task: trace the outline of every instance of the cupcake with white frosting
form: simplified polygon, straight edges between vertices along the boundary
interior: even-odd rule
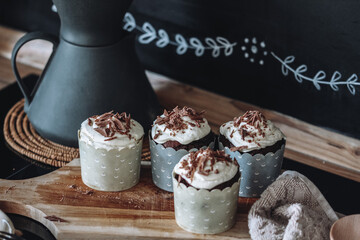
[[[82,123],[79,132],[79,144],[81,167],[81,173],[83,182],[88,186],[96,190],[109,191],[120,191],[130,188],[138,183],[140,174],[141,154],[144,132],[143,128],[138,122],[134,120],[126,113],[117,113],[109,112],[99,116],[97,115],[89,118]]]
[[[273,182],[280,173],[285,146],[286,138],[279,128],[276,127],[271,121],[266,119],[264,115],[258,111],[247,111],[245,114],[221,125],[220,129],[219,144],[219,148],[224,150],[233,157],[237,159],[240,165],[240,170],[242,173],[242,180],[240,188],[240,196],[247,197],[258,197],[263,192],[265,188]]]
[[[164,110],[164,113],[155,120],[149,135],[152,166],[152,178],[155,185],[164,190],[168,191],[172,191],[172,185],[171,174],[174,166],[179,161],[181,157],[189,153],[189,151],[195,151],[201,148],[213,147],[214,143],[214,135],[207,121],[204,117],[204,111],[198,113],[193,109],[186,106],[182,108],[176,107],[171,111]]]
[[[184,156],[174,168],[172,175],[174,194],[174,204],[176,221],[179,226],[184,229],[191,232],[205,234],[213,234],[223,232],[229,229],[234,225],[236,218],[237,203],[240,181],[240,176],[239,167],[237,161],[232,159],[223,151],[214,151],[209,148],[192,152]]]

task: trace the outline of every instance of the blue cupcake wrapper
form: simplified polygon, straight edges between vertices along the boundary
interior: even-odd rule
[[[264,190],[280,175],[285,147],[284,143],[281,148],[274,153],[269,151],[266,155],[261,154],[257,154],[253,156],[248,153],[241,153],[237,151],[231,151],[228,147],[224,147],[220,141],[219,143],[219,148],[226,151],[225,153],[229,154],[231,158],[235,158],[239,164],[240,168],[241,178],[239,196],[244,197],[259,197]]]
[[[190,152],[199,150],[194,148],[189,151],[184,149],[176,150],[172,148],[165,148],[162,144],[158,144],[149,136],[150,149],[151,155],[152,177],[154,184],[158,187],[169,192],[173,192],[172,177],[172,173],[173,169],[180,159],[184,156]],[[210,143],[209,147],[213,148],[215,143]],[[209,146],[205,146],[201,148],[206,148]]]

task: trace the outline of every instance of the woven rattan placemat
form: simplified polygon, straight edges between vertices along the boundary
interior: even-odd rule
[[[42,138],[35,130],[30,123],[26,114],[23,109],[24,105],[24,98],[18,102],[10,109],[5,118],[3,131],[5,139],[12,149],[20,154],[37,161],[56,167],[61,167],[63,166],[75,158],[79,158],[79,153],[78,148],[73,148],[61,145]],[[150,160],[150,154],[148,138],[144,137],[142,156],[142,160],[146,161]]]

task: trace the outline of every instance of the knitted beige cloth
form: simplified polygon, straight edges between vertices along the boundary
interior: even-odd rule
[[[336,214],[316,186],[308,179],[300,173],[293,171],[285,171],[282,175],[263,192],[260,199],[253,205],[249,213],[248,222],[251,238],[255,240],[281,239],[290,240],[318,240],[329,239],[330,226],[338,219]]]

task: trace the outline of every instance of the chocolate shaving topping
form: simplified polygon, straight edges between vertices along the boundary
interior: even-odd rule
[[[118,113],[113,114],[113,111],[111,111],[100,115],[100,116],[96,115],[88,119],[88,123],[91,127],[93,124],[92,118],[96,120],[94,120],[96,126],[97,127],[93,129],[96,131],[100,134],[105,137],[107,137],[108,138],[103,141],[110,141],[115,139],[118,137],[114,137],[115,133],[118,133],[122,135],[127,135],[130,140],[131,136],[129,133],[131,128],[130,121],[131,123],[131,115],[124,112],[120,114]]]
[[[198,113],[193,109],[185,106],[181,109],[177,106],[173,109],[173,110],[169,112],[165,109],[163,113],[164,116],[158,116],[155,122],[155,124],[156,124],[160,125],[165,124],[165,129],[169,129],[177,131],[183,130],[188,128],[188,124],[192,127],[196,127],[194,126],[200,127],[202,122],[203,124],[204,122],[203,116],[205,112],[206,111],[202,111]],[[186,116],[189,117],[194,122],[189,122],[187,123],[181,118]]]
[[[161,131],[159,129],[155,135],[154,134],[154,139],[156,139],[161,135]]]
[[[88,120],[88,125],[91,126],[93,125],[93,123],[91,119],[89,117]]]
[[[253,133],[249,131],[247,131],[248,127],[247,125],[253,126],[254,128],[258,130],[259,136],[260,134],[263,138],[265,136],[265,132],[264,131],[267,127],[267,120],[263,114],[258,111],[247,111],[246,113],[239,117],[235,117],[233,121],[234,121],[234,126],[239,128],[238,130],[240,133],[242,140],[245,141],[245,138],[248,136],[253,139],[248,139],[247,142],[251,142],[255,140],[256,133]],[[246,123],[246,125],[241,125],[241,123]],[[262,129],[261,125],[262,123],[263,127]]]
[[[240,131],[241,137],[242,135],[242,140],[244,141],[246,136],[250,134],[243,128],[241,128]]]
[[[184,175],[192,181],[194,176],[195,172],[197,172],[202,175],[208,176],[212,170],[216,174],[220,173],[218,169],[214,170],[213,168],[216,162],[225,162],[226,165],[233,164],[238,165],[237,161],[232,160],[228,154],[223,151],[217,150],[215,151],[209,148],[205,149],[202,149],[195,152],[190,152],[188,161],[185,160],[181,162],[180,168],[184,169],[188,172]],[[210,169],[204,169],[208,165],[208,161],[210,164]]]
[[[104,140],[105,141],[110,141],[116,139],[118,137],[114,136],[116,137],[112,137]]]
[[[95,128],[94,130],[101,134],[102,136],[107,137],[107,135],[105,129],[101,128]]]
[[[257,128],[259,127],[259,123],[256,122],[258,122],[266,124],[266,119],[263,114],[258,111],[254,110],[255,111],[248,111],[244,114],[241,116],[236,118],[235,116],[234,121],[234,126],[237,127],[241,124],[240,123],[244,122],[248,124]]]

